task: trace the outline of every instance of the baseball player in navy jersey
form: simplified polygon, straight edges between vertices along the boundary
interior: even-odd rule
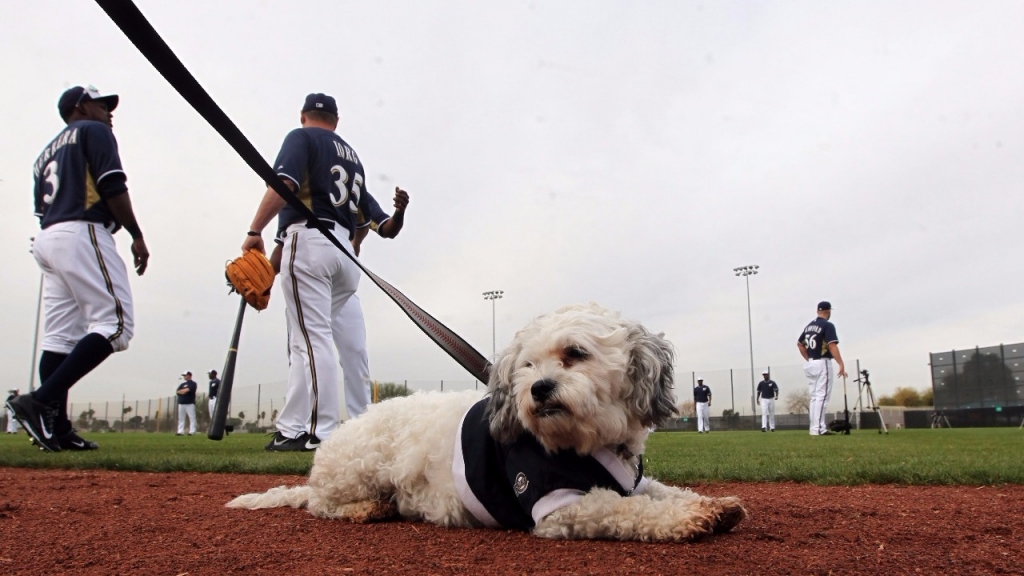
[[[357,289],[361,274],[359,268],[272,190],[268,187],[254,217],[242,249],[264,250],[262,231],[277,215],[285,234],[280,266],[289,335],[289,383],[284,404],[277,419],[277,431],[266,449],[272,451],[315,450],[340,424],[340,391],[337,385],[337,364],[334,359],[335,320]],[[366,189],[364,169],[355,151],[337,134],[338,110],[334,98],[323,94],[309,94],[300,113],[301,126],[287,135],[274,164],[276,172],[316,216],[339,240],[353,241],[357,213],[372,214],[373,198]],[[394,238],[402,228],[409,195],[396,188],[395,214],[379,227],[381,237]]]
[[[189,370],[182,374],[184,381],[177,386],[176,391],[176,395],[178,407],[177,436],[181,436],[185,433],[186,417],[189,423],[188,428],[188,435],[191,436],[195,434],[197,428],[196,417],[196,408],[195,403],[198,384],[192,380],[192,374]]]
[[[217,376],[217,372],[214,368],[208,371],[209,382],[208,389],[208,406],[210,418],[212,418],[214,414],[218,392],[221,381]]]
[[[694,397],[697,419],[697,423],[698,433],[710,432],[710,419],[709,419],[712,394],[709,387],[703,383],[703,379],[698,379],[697,385],[694,389]]]
[[[804,370],[809,382],[810,402],[810,435],[833,435],[826,425],[827,407],[835,381],[831,360],[835,359],[839,366],[838,377],[846,377],[845,366],[838,347],[838,339],[834,325],[829,321],[831,316],[831,303],[822,300],[817,307],[817,317],[805,327],[798,338],[797,347],[805,361]]]
[[[762,432],[766,432],[766,430],[775,431],[775,402],[779,395],[779,390],[777,385],[774,381],[770,379],[770,373],[766,370],[763,374],[763,380],[758,383],[756,392],[760,405],[762,413]]]
[[[132,238],[131,250],[137,275],[144,274],[150,256],[132,208],[112,126],[112,113],[120,101],[117,95],[101,96],[95,88],[77,86],[62,93],[57,108],[66,125],[44,149],[34,164],[35,184],[35,212],[43,229],[36,235],[32,251],[44,277],[45,334],[42,341],[39,371],[42,384],[35,392],[18,396],[6,404],[40,447],[48,451],[96,449],[97,445],[76,435],[67,414],[67,399],[70,388],[113,353],[127,349],[134,330],[133,304],[126,266],[117,252],[113,233],[124,228]]]

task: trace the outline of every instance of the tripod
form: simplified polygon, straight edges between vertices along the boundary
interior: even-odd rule
[[[941,411],[937,411],[933,413],[931,420],[931,428],[941,428],[943,424],[948,428],[951,428],[951,424],[945,414]]]
[[[871,387],[868,370],[860,370],[861,378],[853,380],[859,384],[859,396],[861,391],[866,390],[867,398],[870,403],[868,407],[878,415],[879,421],[879,434],[883,433],[888,434],[888,430],[879,407],[876,402]],[[863,398],[858,398],[858,402],[855,406],[855,412],[858,406],[860,406],[860,411],[864,411]]]

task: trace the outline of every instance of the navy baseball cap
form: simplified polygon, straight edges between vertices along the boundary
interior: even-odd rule
[[[832,309],[830,302],[826,301],[822,301],[818,303],[817,308],[818,311],[828,311]]]
[[[334,98],[322,93],[312,93],[307,96],[301,111],[304,112],[315,110],[326,112],[336,116],[338,115],[338,109]]]
[[[106,103],[109,111],[113,111],[117,106],[120,98],[116,95],[110,95],[102,96],[94,86],[90,85],[88,87],[76,86],[65,91],[61,96],[58,102],[58,110],[62,119],[67,119],[75,108],[80,104],[91,101],[101,101]]]

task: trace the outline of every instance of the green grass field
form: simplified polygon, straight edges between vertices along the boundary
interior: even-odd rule
[[[882,436],[873,431],[855,431],[849,436],[812,437],[802,431],[781,431],[770,435],[759,432],[722,432],[700,435],[694,433],[660,432],[649,438],[645,472],[663,480],[685,485],[723,481],[774,482],[789,481],[831,485],[850,485],[870,483],[987,485],[1008,483],[1024,485],[1024,431],[1016,428],[979,428],[975,429],[898,430]],[[147,471],[185,471],[290,474],[307,474],[313,460],[310,453],[267,453],[262,448],[270,437],[262,434],[234,434],[217,443],[202,436],[178,437],[171,434],[108,434],[85,434],[100,444],[100,451],[88,452],[43,453],[29,443],[27,435],[0,435],[0,467],[99,469]]]

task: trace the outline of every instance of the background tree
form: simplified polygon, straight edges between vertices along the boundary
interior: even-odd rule
[[[792,414],[796,414],[809,413],[810,401],[810,392],[805,388],[800,392],[791,392],[787,394],[785,401],[786,409]]]
[[[408,396],[412,394],[405,385],[402,385],[391,382],[382,382],[377,384],[377,394],[378,402],[383,401],[390,398]]]
[[[679,412],[679,417],[688,417],[692,418],[696,416],[695,403],[691,398],[682,402],[677,405],[677,409]]]
[[[879,398],[878,404],[882,406],[895,406],[912,407],[929,406],[933,405],[933,392],[928,388],[923,394],[912,388],[908,387],[897,387],[891,396],[883,396]]]

